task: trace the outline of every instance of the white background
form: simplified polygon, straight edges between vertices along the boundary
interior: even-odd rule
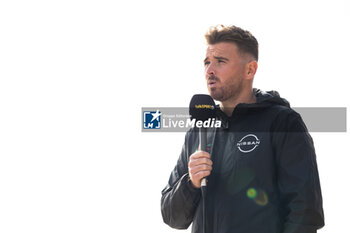
[[[252,32],[260,43],[260,60],[254,86],[264,90],[276,90],[295,107],[349,107],[348,94],[350,41],[349,24],[349,4],[347,0],[319,1],[171,1],[18,1],[0,2],[0,232],[177,232],[163,223],[160,212],[160,194],[178,157],[184,138],[184,133],[141,133],[141,107],[186,107],[194,93],[206,93],[203,71],[205,44],[203,35],[209,27],[219,24],[234,24]],[[326,225],[320,232],[326,233],[343,232],[347,229],[350,204],[348,133],[312,133],[315,144],[323,194]]]

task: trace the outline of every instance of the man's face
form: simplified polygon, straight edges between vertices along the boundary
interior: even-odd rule
[[[230,98],[234,98],[239,95],[242,90],[243,86],[244,74],[244,63],[241,56],[238,51],[236,44],[227,42],[220,42],[220,43],[209,45],[207,49],[206,56],[204,61],[207,86],[209,93],[212,97],[214,99],[222,102]]]

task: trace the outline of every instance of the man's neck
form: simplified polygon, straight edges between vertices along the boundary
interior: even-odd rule
[[[241,93],[243,94],[237,97],[233,97],[227,100],[220,102],[220,108],[227,116],[231,116],[235,107],[239,104],[242,103],[249,104],[254,103],[256,102],[256,98],[252,89],[250,91],[246,93]]]

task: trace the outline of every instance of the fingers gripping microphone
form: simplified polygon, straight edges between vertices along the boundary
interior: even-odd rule
[[[202,94],[197,94],[192,97],[189,108],[189,112],[191,116],[191,120],[194,119],[197,121],[201,121],[203,122],[213,118],[215,118],[215,105],[214,101],[211,96]],[[199,146],[201,151],[206,151],[207,145],[207,139],[206,128],[201,123],[202,127],[199,127]],[[201,186],[206,186],[206,180],[204,177],[201,181]]]

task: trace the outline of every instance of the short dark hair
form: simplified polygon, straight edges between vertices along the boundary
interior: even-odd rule
[[[256,61],[258,61],[258,42],[254,36],[248,31],[238,27],[232,25],[228,26],[221,25],[217,25],[216,27],[211,27],[205,35],[206,40],[208,45],[211,45],[222,42],[231,42],[236,44],[240,52],[247,53],[253,56]]]

